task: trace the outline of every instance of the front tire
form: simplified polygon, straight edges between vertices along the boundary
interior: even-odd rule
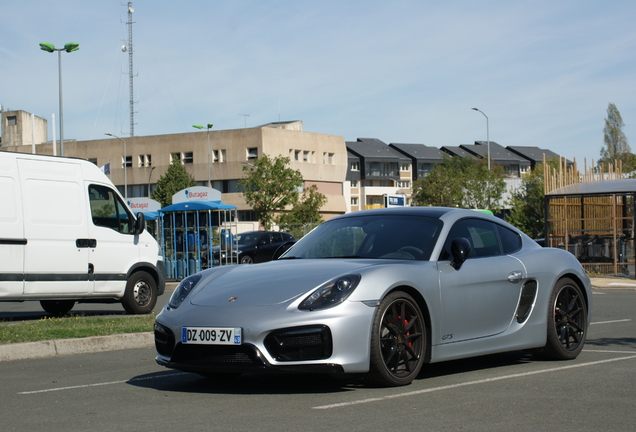
[[[428,345],[425,320],[418,305],[412,297],[405,292],[395,291],[384,298],[377,309],[373,324],[371,337],[370,368],[367,378],[373,383],[380,386],[400,386],[410,384],[418,375],[423,365]]]
[[[76,302],[72,300],[41,300],[40,303],[43,310],[50,314],[54,316],[60,316],[65,315],[72,309]]]
[[[540,354],[545,358],[557,360],[567,360],[576,358],[581,351],[586,340],[587,322],[587,312],[585,299],[581,289],[575,281],[565,278],[558,281],[553,289],[550,299],[548,314],[547,342]]]
[[[131,314],[147,314],[151,312],[155,306],[157,301],[157,284],[153,277],[148,272],[140,271],[133,274],[127,282],[126,289],[122,301],[122,305],[126,311]]]
[[[240,264],[253,264],[254,262],[253,258],[249,255],[244,255],[246,256],[241,257]]]

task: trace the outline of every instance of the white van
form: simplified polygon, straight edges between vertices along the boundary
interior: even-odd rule
[[[165,266],[160,256],[157,241],[146,231],[143,213],[134,216],[110,180],[93,163],[79,159],[25,154],[0,151],[0,301],[40,301],[42,308],[53,315],[65,314],[78,302],[121,303],[127,312],[137,314],[150,313],[165,288]]]

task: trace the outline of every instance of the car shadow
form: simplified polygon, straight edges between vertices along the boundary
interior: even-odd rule
[[[247,395],[252,394],[274,395],[289,394],[334,393],[354,390],[356,380],[345,380],[325,375],[316,374],[248,373],[235,376],[208,378],[194,373],[175,371],[166,371],[133,377],[127,383],[134,386],[169,392],[188,393],[215,394]]]
[[[590,339],[586,340],[585,345],[587,347],[591,346],[594,347],[604,347],[625,348],[636,349],[636,338],[632,337],[626,337],[624,338],[600,338]]]
[[[375,388],[371,384],[364,380],[362,375],[334,376],[315,374],[270,373],[250,373],[225,377],[207,378],[197,374],[172,370],[144,375],[130,379],[127,383],[134,386],[148,388],[160,391],[191,393],[218,394],[260,394],[269,395],[290,394],[335,393],[353,391],[358,388]],[[532,353],[524,351],[517,351],[509,353],[497,354],[479,357],[425,365],[416,381],[437,377],[528,363],[535,360]]]

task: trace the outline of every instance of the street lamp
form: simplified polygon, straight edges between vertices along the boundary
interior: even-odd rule
[[[127,201],[127,157],[126,142],[121,138],[120,137],[110,133],[105,133],[105,135],[113,137],[118,139],[123,143],[124,157],[123,161],[124,175],[124,197]]]
[[[485,113],[484,113],[480,110],[477,108],[473,108],[471,109],[479,112],[483,114],[486,119],[487,125],[487,142],[488,162],[488,168],[490,171],[491,163],[490,149],[489,132],[489,122],[488,118]]]
[[[59,112],[60,134],[60,155],[64,157],[63,118],[63,109],[62,86],[62,65],[61,52],[65,51],[69,53],[79,50],[79,43],[73,42],[65,44],[63,48],[56,49],[54,44],[43,42],[40,45],[41,50],[52,53],[56,51],[58,52],[59,81]]]
[[[150,197],[150,184],[152,171],[157,167],[152,166],[150,171],[148,179],[148,197]]]
[[[207,140],[208,148],[207,146],[208,166],[208,187],[211,187],[211,182],[210,163],[211,165],[210,156],[210,138],[209,134],[210,130],[213,126],[213,124],[209,123],[206,125],[208,126],[198,125],[199,124],[191,125],[195,128],[200,129],[207,128]]]

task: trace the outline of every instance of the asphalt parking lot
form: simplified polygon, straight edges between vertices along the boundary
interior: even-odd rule
[[[154,362],[154,349],[150,347],[0,362],[3,380],[0,402],[3,407],[3,430],[146,430],[150,429],[227,430],[279,430],[283,429],[359,431],[401,429],[426,430],[504,430],[531,431],[552,429],[636,431],[636,416],[633,409],[636,399],[636,284],[617,286],[610,280],[607,286],[594,289],[594,308],[586,346],[577,360],[562,362],[541,361],[524,351],[429,365],[410,386],[398,388],[372,388],[355,381],[339,381],[328,377],[307,375],[246,375],[224,382],[212,381],[193,374],[164,369]]]

